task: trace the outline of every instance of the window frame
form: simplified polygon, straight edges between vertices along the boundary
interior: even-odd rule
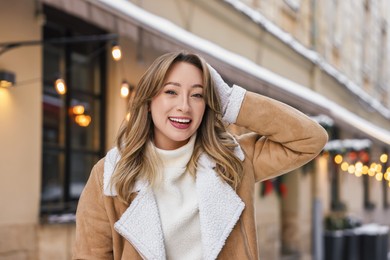
[[[60,56],[59,63],[64,63],[59,66],[67,86],[67,93],[61,97],[57,96],[63,103],[64,116],[58,119],[60,124],[63,124],[64,130],[64,141],[62,146],[54,143],[47,143],[42,137],[42,182],[41,194],[42,196],[46,185],[45,181],[45,155],[49,152],[63,156],[63,166],[58,164],[57,180],[61,184],[62,192],[59,201],[47,202],[43,201],[41,197],[40,214],[41,218],[49,220],[49,216],[65,214],[74,214],[76,210],[79,197],[71,197],[72,183],[72,162],[72,155],[77,154],[87,157],[91,157],[87,160],[84,159],[85,165],[94,164],[105,155],[105,148],[106,102],[106,74],[107,70],[106,51],[106,43],[98,42],[92,42],[90,43],[80,43],[79,45],[67,44],[57,44],[53,47],[47,46],[44,44],[43,48],[52,48],[63,52]],[[87,100],[92,100],[95,116],[92,120],[97,120],[96,129],[91,130],[96,134],[96,138],[98,145],[95,147],[72,147],[72,139],[76,138],[72,132],[72,125],[74,123],[69,112],[72,105],[72,99],[81,96]],[[43,38],[48,40],[46,33],[45,28],[56,28],[63,37],[70,37],[78,35],[88,35],[105,34],[106,32],[82,20],[67,14],[54,8],[44,5],[44,12],[47,20],[43,30]],[[76,73],[72,71],[72,53],[77,53],[76,48],[82,46],[92,47],[90,48],[95,51],[85,55],[95,55],[90,65],[87,62],[88,69],[84,76],[94,82],[98,82],[92,90],[84,90],[78,89],[71,84],[73,75]],[[48,80],[49,76],[45,74],[45,65],[43,65],[43,74],[42,81],[43,85],[42,96],[43,94],[42,104],[43,106],[45,97],[55,97],[56,93],[45,86],[52,84],[54,89],[54,84]],[[45,135],[45,110],[42,106],[42,135]],[[91,168],[83,169],[85,176],[85,183],[88,178]],[[43,51],[43,63],[47,62],[45,49]],[[95,87],[97,84],[100,89],[96,94]],[[94,79],[94,75],[98,75],[98,80]]]

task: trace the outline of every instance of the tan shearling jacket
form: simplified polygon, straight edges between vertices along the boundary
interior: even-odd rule
[[[327,134],[321,126],[302,113],[280,102],[255,93],[246,92],[236,123],[237,125],[245,127],[253,132],[236,137],[239,144],[236,154],[243,162],[244,169],[242,181],[236,191],[215,175],[213,168],[215,164],[207,155],[202,155],[199,160],[196,176],[196,183],[202,239],[203,259],[258,259],[254,212],[254,186],[257,182],[283,174],[301,166],[317,156],[327,141]],[[73,259],[166,259],[162,231],[157,208],[153,193],[146,183],[137,182],[134,188],[133,196],[130,205],[126,205],[118,200],[115,190],[110,189],[109,181],[119,155],[115,148],[95,165],[79,201],[76,223],[76,238]]]

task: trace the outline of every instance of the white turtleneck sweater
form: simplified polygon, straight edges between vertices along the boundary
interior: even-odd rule
[[[153,189],[158,207],[161,220],[167,259],[171,260],[180,259],[184,259],[189,260],[202,258],[202,250],[198,203],[194,177],[186,170],[186,166],[190,159],[193,153],[196,136],[194,135],[186,145],[175,150],[163,150],[156,148],[157,153],[160,157],[163,164],[162,175],[162,182],[156,185]]]

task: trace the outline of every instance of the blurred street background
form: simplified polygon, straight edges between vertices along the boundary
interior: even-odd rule
[[[287,103],[318,121],[329,133],[329,142],[319,156],[308,164],[284,176],[257,184],[255,195],[259,253],[263,260],[386,259],[389,246],[390,204],[390,50],[390,2],[386,0],[210,0],[0,0],[0,260],[49,259],[70,259],[75,230],[75,213],[79,197],[93,166],[112,147],[119,127],[127,117],[126,110],[140,78],[154,59],[166,52],[184,50],[198,53],[217,69],[227,82]],[[230,129],[235,135],[249,131],[231,124]]]

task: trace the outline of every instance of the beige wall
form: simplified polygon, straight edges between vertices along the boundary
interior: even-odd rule
[[[16,74],[17,87],[10,89],[0,89],[0,178],[0,206],[1,210],[0,219],[0,225],[37,223],[38,217],[41,174],[41,119],[42,109],[41,98],[42,88],[41,84],[42,56],[40,46],[14,48],[0,56],[0,69],[12,71]],[[41,36],[41,27],[35,16],[34,1],[15,0],[13,1],[2,1],[0,9],[1,14],[0,31],[0,42],[39,40]]]
[[[111,58],[111,54],[108,52],[108,65],[107,102],[106,146],[108,150],[115,145],[115,139],[119,129],[127,113],[128,99],[125,99],[120,96],[120,87],[122,80],[126,80],[135,87],[145,71],[151,64],[157,56],[162,55],[155,50],[147,47],[140,47],[133,41],[127,38],[123,37],[120,40],[122,52],[122,59],[119,61],[115,61]]]
[[[17,87],[9,89],[0,89],[0,204],[1,211],[0,216],[0,259],[35,259],[37,245],[33,241],[37,241],[36,224],[38,223],[41,176],[41,131],[42,127],[41,116],[42,112],[41,95],[42,90],[41,81],[42,57],[40,45],[39,46],[23,47],[13,49],[0,55],[0,69],[12,71],[16,74]],[[0,42],[40,40],[41,36],[41,27],[35,16],[34,1],[16,0],[12,1],[2,1],[0,5]]]

